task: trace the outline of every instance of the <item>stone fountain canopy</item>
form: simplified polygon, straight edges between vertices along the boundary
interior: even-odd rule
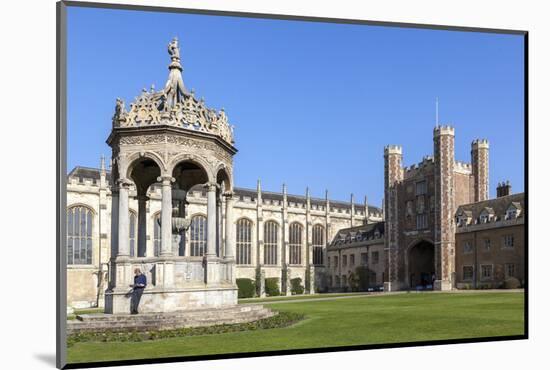
[[[140,312],[146,313],[228,307],[237,304],[233,210],[233,156],[236,152],[232,128],[229,124],[225,112],[207,108],[202,99],[197,100],[192,92],[188,92],[183,83],[178,41],[175,37],[168,45],[168,52],[171,58],[167,82],[162,90],[143,90],[127,111],[123,99],[117,98],[112,130],[106,143],[112,148],[113,224],[114,235],[111,246],[109,287],[105,293],[105,313],[125,314],[129,312],[128,286],[133,283],[133,272],[136,267],[146,272],[149,281],[140,304]],[[191,251],[190,241],[181,236],[190,225],[186,212],[186,197],[189,190],[198,185],[207,192],[206,238]],[[153,230],[147,230],[148,190],[154,183],[161,188],[160,245],[155,255],[148,253],[146,240]],[[131,185],[135,186],[138,203],[137,222],[137,253],[130,253],[129,230],[129,198]]]
[[[113,117],[113,129],[121,128],[146,127],[165,125],[192,131],[209,134],[218,137],[231,146],[234,144],[233,126],[229,124],[227,116],[223,108],[219,111],[207,107],[203,98],[197,100],[193,90],[187,91],[183,83],[182,74],[183,68],[180,63],[177,39],[174,39],[169,45],[169,53],[171,57],[171,62],[168,68],[170,72],[164,88],[156,92],[153,85],[149,91],[143,89],[140,95],[135,98],[128,111],[126,110],[124,100],[117,98],[115,113]]]

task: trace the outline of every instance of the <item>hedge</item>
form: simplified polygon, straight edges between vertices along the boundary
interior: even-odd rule
[[[153,340],[171,338],[236,332],[253,330],[279,328],[287,327],[296,323],[305,318],[305,314],[290,312],[279,312],[274,316],[247,323],[227,324],[208,326],[183,328],[166,330],[141,331],[133,330],[123,332],[112,330],[97,332],[85,332],[69,335],[67,339],[67,346],[72,347],[75,343],[84,342],[139,342],[149,340]]]
[[[235,280],[238,287],[238,298],[251,298],[255,296],[256,289],[256,285],[254,281],[255,280],[244,278],[240,278]]]

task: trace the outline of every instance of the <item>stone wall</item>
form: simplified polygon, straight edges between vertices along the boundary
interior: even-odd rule
[[[486,224],[473,225],[459,228],[456,234],[456,288],[500,288],[508,275],[506,268],[508,263],[513,265],[514,273],[509,276],[517,278],[523,284],[525,277],[525,237],[524,219],[504,220]],[[492,265],[492,278],[487,278],[482,276],[482,265]],[[473,268],[473,278],[464,277],[464,266]],[[504,243],[504,238],[512,235],[514,242],[513,247],[507,247]]]
[[[311,260],[311,227],[322,224],[326,232],[325,240],[331,240],[336,232],[351,225],[351,207],[343,202],[329,201],[328,213],[325,199],[310,199],[309,216],[306,197],[288,195],[287,203],[287,222],[283,223],[283,206],[281,193],[266,192],[259,205],[257,192],[244,189],[237,193],[234,210],[234,221],[247,217],[252,223],[251,265],[236,265],[236,277],[256,280],[258,266],[265,271],[265,278],[272,277],[281,278],[283,273],[282,249],[284,244],[282,229],[279,230],[278,264],[273,266],[265,266],[263,259],[263,224],[269,220],[276,221],[281,229],[283,224],[299,223],[303,226],[303,236],[301,265],[289,265],[290,278],[300,277],[304,285],[307,279],[308,264]],[[111,221],[112,195],[106,180],[101,177],[100,171],[96,170],[98,179],[80,179],[76,176],[68,178],[67,199],[68,208],[75,205],[84,205],[94,212],[93,229],[93,264],[89,266],[68,265],[68,305],[86,306],[103,305],[103,294],[98,295],[97,276],[101,266],[102,272],[106,273],[111,255]],[[161,209],[161,187],[150,187],[148,194],[150,200],[147,205],[146,257],[153,257],[155,238],[154,232],[155,220]],[[206,215],[206,199],[203,191],[200,189],[189,192],[188,199],[187,215],[191,217],[199,214]],[[353,219],[355,225],[363,224],[365,217],[364,205],[355,204]],[[130,212],[137,215],[138,205],[136,189],[130,188],[129,205]],[[323,266],[312,268],[314,281],[319,284],[326,281]],[[382,215],[379,209],[371,207],[369,216],[371,220],[382,221]],[[104,291],[107,284],[102,284],[99,290]],[[222,236],[225,225],[222,221]],[[134,249],[137,254],[137,241]],[[186,236],[189,241],[189,229]],[[288,263],[288,253],[285,262]]]

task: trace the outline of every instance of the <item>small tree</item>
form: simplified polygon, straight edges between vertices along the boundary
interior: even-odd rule
[[[304,288],[302,285],[302,279],[300,278],[293,278],[295,279],[291,279],[291,294],[295,295],[296,294],[303,294],[304,292]]]
[[[353,273],[354,278],[355,290],[353,291],[366,291],[368,290],[370,281],[369,281],[371,270],[370,270],[365,266],[358,266],[355,270],[354,275]]]
[[[280,296],[279,282],[279,278],[266,278],[265,281],[265,291],[267,296]]]

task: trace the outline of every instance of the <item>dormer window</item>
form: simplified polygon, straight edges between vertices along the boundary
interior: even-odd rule
[[[486,223],[490,222],[494,220],[494,211],[490,208],[486,207],[480,214],[479,220],[480,218],[480,223]]]
[[[505,220],[515,219],[520,216],[521,212],[521,206],[519,202],[512,202],[506,211]]]
[[[458,227],[468,226],[471,222],[472,218],[471,211],[467,211],[461,210],[457,213],[456,222]]]

